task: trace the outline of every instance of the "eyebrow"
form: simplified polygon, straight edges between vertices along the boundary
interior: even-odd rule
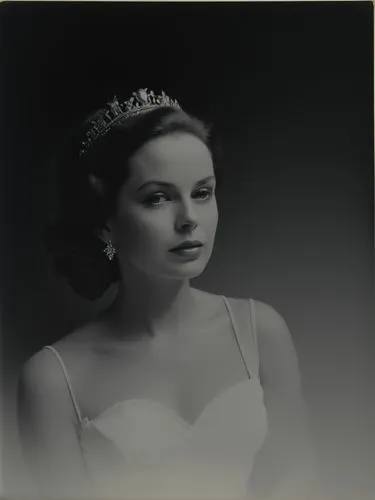
[[[168,187],[177,187],[172,183],[155,180],[151,180],[142,184],[137,190],[138,191],[139,191],[145,188],[146,186],[151,185],[156,185]],[[215,178],[215,176],[209,176],[197,182],[195,186],[198,187],[206,183],[207,181],[216,179]]]

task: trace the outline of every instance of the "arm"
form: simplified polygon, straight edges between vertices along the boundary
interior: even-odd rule
[[[306,411],[302,396],[298,362],[296,352],[287,326],[279,314],[271,307],[261,302],[255,302],[255,309],[260,365],[260,378],[264,391],[264,398],[268,420],[268,432],[265,444],[258,455],[254,471],[254,481],[257,494],[266,497],[275,494],[275,499],[300,500],[318,500],[315,466],[308,429]]]
[[[41,495],[49,499],[58,498],[71,498],[83,493],[85,473],[84,463],[76,430],[77,420],[63,375],[56,365],[55,361],[48,351],[40,351],[27,362],[20,375],[18,383],[17,406],[17,414],[20,437],[26,461],[34,478]]]

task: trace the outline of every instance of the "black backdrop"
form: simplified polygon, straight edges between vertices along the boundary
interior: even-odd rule
[[[371,2],[213,3],[16,3],[1,4],[0,27],[3,98],[2,142],[4,173],[3,277],[2,286],[4,381],[10,404],[5,420],[10,426],[14,415],[14,380],[21,363],[45,343],[50,343],[110,301],[111,293],[93,305],[75,296],[49,267],[40,236],[53,199],[50,153],[61,133],[94,108],[100,107],[120,89],[122,96],[140,87],[164,89],[189,111],[212,122],[223,143],[226,182],[219,195],[220,223],[216,247],[209,268],[196,284],[208,290],[235,296],[251,296],[270,303],[284,315],[291,329],[299,355],[306,399],[310,408],[322,475],[330,491],[351,500],[371,491],[374,454],[372,435],[374,366],[373,311],[373,20]],[[14,467],[18,467],[19,454],[12,430],[6,432],[5,484],[14,487]]]

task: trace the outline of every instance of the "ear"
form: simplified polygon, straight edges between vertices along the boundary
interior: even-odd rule
[[[104,194],[104,184],[102,180],[98,177],[91,173],[88,176],[88,181],[91,188],[97,196],[103,196]]]
[[[113,240],[113,236],[111,228],[109,224],[108,223],[102,228],[97,230],[97,233],[96,233],[99,239],[101,239],[103,243],[107,243],[110,240],[114,241]]]

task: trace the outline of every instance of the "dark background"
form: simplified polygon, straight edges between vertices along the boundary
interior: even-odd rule
[[[374,206],[373,187],[373,7],[370,2],[214,3],[139,4],[123,3],[2,3],[0,6],[1,82],[3,87],[2,140],[4,187],[3,264],[2,268],[3,378],[7,402],[3,478],[6,488],[22,491],[20,458],[14,427],[14,380],[21,363],[44,344],[52,342],[110,301],[112,292],[94,304],[75,296],[50,268],[40,239],[53,199],[50,154],[62,132],[119,92],[124,96],[141,86],[166,91],[189,111],[212,122],[222,140],[225,180],[219,195],[220,225],[212,261],[196,285],[215,293],[260,299],[273,305],[288,321],[299,355],[305,395],[309,407],[322,477],[329,492],[347,500],[369,498],[375,489],[372,476],[375,469],[373,433],[374,412],[373,259]]]

